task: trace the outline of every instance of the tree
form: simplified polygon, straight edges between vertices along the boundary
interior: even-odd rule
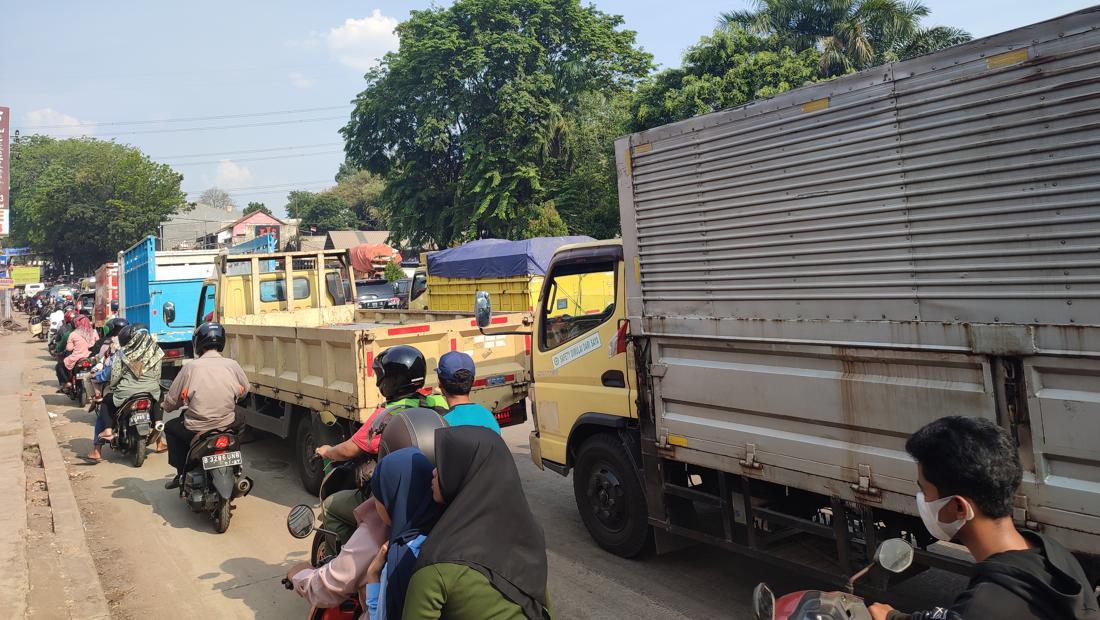
[[[103,263],[116,260],[118,252],[132,245],[147,235],[156,233],[158,225],[185,203],[180,187],[182,177],[168,166],[154,162],[136,148],[87,138],[59,140],[32,134],[11,145],[11,200],[13,221],[12,239],[18,245],[28,245],[36,252],[50,256],[55,263],[71,264],[78,273],[88,273]]]
[[[365,230],[375,230],[384,229],[384,218],[381,212],[381,197],[385,187],[385,181],[368,171],[347,169],[342,163],[341,172],[337,174],[337,185],[325,192],[337,197],[355,213],[358,228]]]
[[[821,52],[819,63],[819,76],[828,77],[864,69],[894,60],[903,59],[968,40],[970,35],[958,29],[941,29],[921,30],[920,19],[929,15],[930,11],[920,0],[831,0],[825,3],[818,0],[754,0],[755,10],[727,12],[719,19],[722,26],[743,28],[755,34],[777,37],[781,44],[796,50],[815,49]]]
[[[398,28],[401,48],[385,57],[380,67],[366,74],[367,86],[357,97],[351,120],[343,129],[347,159],[353,165],[383,177],[386,184],[381,196],[382,213],[393,235],[416,245],[434,244],[441,247],[480,236],[514,237],[522,235],[548,196],[547,185],[555,157],[554,140],[576,110],[585,92],[613,93],[628,90],[651,69],[651,57],[635,47],[635,33],[621,29],[622,19],[599,11],[576,0],[458,0],[449,7],[415,11]]]
[[[563,220],[554,205],[553,201],[547,201],[537,206],[528,222],[523,234],[524,238],[564,236],[569,232]]]
[[[387,282],[393,282],[399,280],[404,279],[406,276],[399,263],[391,261],[385,265],[384,276]]]
[[[272,212],[264,203],[260,202],[249,202],[242,215],[248,215],[257,211],[262,212],[270,216],[274,216]]]
[[[631,114],[635,130],[642,130],[703,114],[740,105],[798,87],[813,80],[817,73],[819,54],[811,48],[797,52],[781,44],[778,37],[763,38],[739,28],[729,28],[706,36],[685,52],[683,67],[661,72],[639,87],[631,103]]]
[[[318,234],[323,235],[334,230],[343,230],[355,228],[355,213],[337,197],[329,193],[314,193],[306,191],[291,191],[288,196],[288,202],[286,209],[289,217],[300,219],[299,230],[308,230],[310,226],[316,226]]]
[[[217,187],[210,187],[201,194],[198,202],[213,207],[229,211],[236,207],[236,203],[229,193]]]

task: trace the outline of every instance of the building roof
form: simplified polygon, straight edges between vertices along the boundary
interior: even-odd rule
[[[385,244],[390,235],[390,231],[330,231],[326,242],[325,249],[349,249],[364,244]]]
[[[324,250],[325,248],[328,237],[326,236],[305,236],[299,236],[299,251],[317,251]]]
[[[241,212],[235,209],[216,208],[205,204],[198,204],[186,211],[180,210],[170,216],[160,226],[161,248],[167,250],[175,249],[181,246],[185,246],[189,249],[193,247],[197,239],[216,233],[220,229],[226,224],[241,218]]]
[[[287,222],[273,215],[269,215],[261,211],[254,211],[254,212],[246,214],[222,228],[222,230],[235,227],[240,224],[245,223],[249,220],[259,216],[272,219],[280,225],[285,225]]]

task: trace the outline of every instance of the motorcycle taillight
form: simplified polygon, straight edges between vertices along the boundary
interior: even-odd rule
[[[138,411],[144,411],[150,409],[152,402],[148,399],[139,399],[134,402],[132,409]]]
[[[229,439],[226,435],[222,435],[216,438],[214,446],[216,450],[225,450],[229,445]]]

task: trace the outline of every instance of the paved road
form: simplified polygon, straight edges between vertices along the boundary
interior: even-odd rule
[[[317,503],[301,489],[286,443],[266,435],[244,447],[246,468],[257,484],[251,496],[238,500],[229,532],[217,536],[208,517],[191,513],[175,494],[162,488],[169,471],[164,455],[152,455],[141,469],[133,469],[127,461],[107,450],[107,462],[89,466],[76,457],[89,449],[93,415],[71,405],[65,396],[45,395],[56,436],[69,465],[70,476],[85,520],[89,543],[115,618],[141,618],[169,612],[172,617],[302,618],[307,606],[278,583],[289,565],[308,556],[308,542],[293,539],[286,533],[284,521],[288,508],[298,503]],[[546,531],[550,569],[550,590],[558,618],[746,618],[751,589],[760,579],[768,580],[780,593],[800,584],[731,553],[698,546],[663,556],[628,561],[603,552],[590,541],[573,504],[571,480],[535,468],[528,455],[526,425],[504,431],[515,456],[530,503]],[[908,601],[959,586],[957,577],[917,578],[898,591]],[[48,394],[55,386],[44,354],[40,357],[32,388]]]

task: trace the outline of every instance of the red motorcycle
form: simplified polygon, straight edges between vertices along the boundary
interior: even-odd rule
[[[845,592],[827,592],[812,590],[792,592],[777,599],[765,583],[757,584],[753,594],[753,620],[873,620],[863,599],[853,594],[855,582],[865,576],[876,564],[893,573],[901,573],[908,569],[914,558],[914,548],[900,537],[881,542],[875,553],[874,562],[849,578]]]

